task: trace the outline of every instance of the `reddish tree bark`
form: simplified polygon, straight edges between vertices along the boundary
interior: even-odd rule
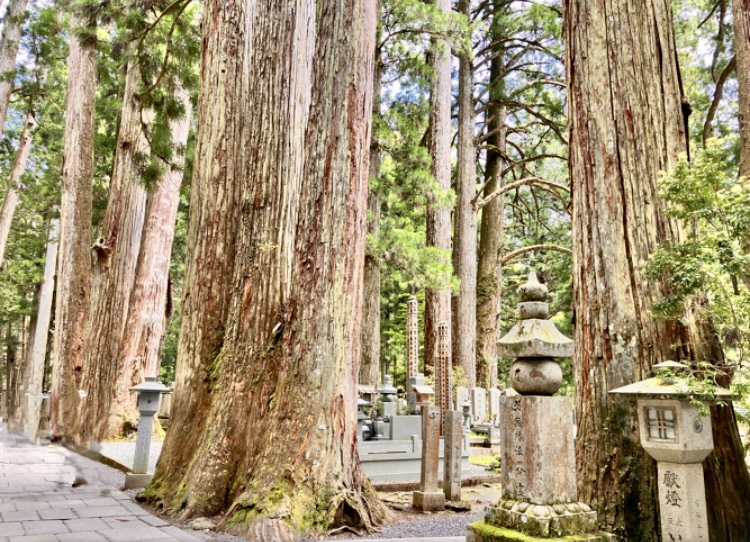
[[[62,192],[60,214],[60,239],[57,278],[53,370],[50,402],[51,428],[55,434],[71,436],[78,417],[77,411],[82,368],[84,320],[90,293],[90,260],[91,226],[96,84],[95,69],[96,54],[93,44],[83,41],[73,33],[70,40],[69,69],[62,179]],[[74,12],[70,22],[73,27],[84,25],[89,32],[95,30],[95,24]]]

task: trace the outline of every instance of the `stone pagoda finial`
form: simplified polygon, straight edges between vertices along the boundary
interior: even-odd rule
[[[558,391],[562,383],[562,371],[556,359],[573,356],[573,341],[561,334],[549,317],[549,305],[546,301],[548,294],[548,288],[537,280],[536,273],[532,271],[526,283],[522,284],[518,290],[521,302],[517,305],[520,319],[508,333],[498,341],[498,353],[501,357],[516,358],[510,369],[510,381],[513,389],[522,395],[552,395]]]

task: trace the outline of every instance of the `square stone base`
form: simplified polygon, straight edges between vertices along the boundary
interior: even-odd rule
[[[413,491],[413,508],[424,512],[443,511],[445,508],[445,497],[443,492],[429,492]]]
[[[511,529],[531,536],[543,538],[562,537],[592,532],[596,531],[597,514],[584,503],[560,503],[552,505],[538,505],[526,502],[511,500],[501,500],[496,505],[489,507],[485,522],[489,525],[501,528]]]
[[[127,473],[124,486],[124,489],[134,489],[145,488],[149,485],[152,480],[154,475],[153,473],[145,474],[141,474]]]
[[[617,539],[612,535],[608,533],[598,532],[567,536],[563,538],[543,538],[531,536],[514,530],[495,526],[489,524],[484,521],[480,521],[467,526],[468,531],[467,533],[466,542],[613,542]]]

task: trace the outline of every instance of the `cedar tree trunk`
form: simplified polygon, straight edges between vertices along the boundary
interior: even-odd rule
[[[10,0],[6,11],[0,45],[0,136],[2,136],[8,108],[13,88],[14,78],[16,70],[16,58],[19,48],[24,16],[26,12],[28,0]]]
[[[60,217],[60,256],[58,260],[52,385],[50,401],[51,429],[55,434],[71,436],[78,417],[77,411],[82,368],[84,320],[90,293],[90,259],[92,204],[92,179],[93,175],[96,83],[95,72],[96,53],[93,45],[72,33],[70,41],[68,95],[67,95]],[[89,32],[95,31],[95,24],[80,17],[74,12],[71,18],[71,27],[86,25]]]
[[[377,387],[380,364],[380,254],[376,247],[366,250],[364,276],[364,308],[362,332],[362,356],[358,380],[360,385]],[[380,235],[380,219],[381,205],[379,193],[370,189],[368,196],[368,234],[373,241],[377,242]],[[376,49],[374,64],[373,87],[373,107],[372,111],[373,119],[380,118],[381,67],[380,50]],[[369,175],[370,179],[378,179],[380,175],[381,163],[380,151],[376,132],[372,132],[370,151],[370,168]]]
[[[222,527],[262,541],[296,540],[303,531],[339,526],[365,531],[381,520],[383,510],[360,469],[356,448],[356,376],[359,372],[375,14],[375,3],[353,0],[336,0],[317,7],[313,0],[208,1],[203,28],[203,54],[196,156],[207,155],[205,164],[197,159],[192,193],[214,196],[197,199],[200,209],[191,215],[188,270],[175,395],[175,415],[154,480],[144,496],[183,518],[227,511]],[[211,274],[204,268],[229,265],[228,273]],[[195,296],[206,295],[206,302],[199,304]]]
[[[432,52],[432,66],[433,70],[431,96],[430,137],[431,173],[439,191],[446,191],[451,189],[451,54],[450,47],[446,40],[437,40]],[[429,368],[433,367],[438,354],[439,342],[438,327],[441,322],[446,322],[450,330],[451,322],[451,293],[449,289],[427,289],[425,293],[425,339],[424,356],[425,374],[430,374]],[[451,244],[451,209],[438,206],[433,197],[432,203],[428,207],[426,215],[426,245],[444,249],[446,261],[450,256]],[[437,7],[445,13],[451,12],[451,0],[433,0]]]
[[[721,361],[721,350],[706,347],[716,339],[706,335],[706,326],[698,324],[683,327],[679,322],[655,319],[652,314],[653,303],[669,294],[661,283],[645,279],[642,269],[650,254],[661,243],[680,239],[680,226],[667,219],[663,202],[659,199],[657,182],[660,171],[668,171],[687,147],[681,85],[669,4],[666,0],[646,1],[607,0],[603,2],[565,1],[570,137],[570,174],[573,196],[573,271],[576,351],[574,362],[578,431],[576,444],[579,497],[598,511],[600,524],[629,540],[649,541],[659,539],[655,462],[643,452],[637,437],[637,419],[630,402],[610,399],[607,391],[647,377],[654,362],[682,358]],[[749,530],[741,509],[748,498],[747,472],[733,480],[714,467],[706,466],[711,540],[741,540]],[[714,417],[717,456],[710,456],[706,463],[728,467],[744,463],[733,447],[724,445],[737,430],[730,408],[729,413]],[[717,475],[722,481],[721,492],[739,497],[734,502],[712,492]]]
[[[32,111],[28,113],[21,135],[18,147],[11,168],[11,173],[2,207],[0,210],[0,265],[4,260],[4,255],[14,216],[19,197],[17,190],[19,186],[21,177],[25,170],[32,144],[33,137],[32,130],[36,125],[35,117]]]
[[[131,402],[131,370],[122,367],[122,343],[130,300],[135,280],[135,274],[145,217],[146,191],[137,175],[137,157],[148,153],[148,146],[142,128],[143,117],[136,93],[141,76],[137,60],[131,60],[127,66],[123,104],[107,208],[101,234],[94,246],[91,275],[91,296],[87,314],[82,388],[86,393],[80,404],[79,422],[75,436],[81,445],[87,446],[90,441],[99,441],[121,435],[124,428],[136,426],[137,421],[127,409]]]
[[[184,154],[180,154],[172,164],[165,164],[165,172],[150,194],[136,274],[123,341],[122,358],[119,368],[118,382],[123,381],[126,389],[144,381],[145,376],[158,376],[160,365],[160,353],[168,321],[166,312],[170,262],[183,175]],[[184,104],[185,117],[170,123],[174,147],[185,149],[189,135],[191,106],[189,92],[180,89],[176,96]],[[119,406],[125,419],[137,419],[137,394],[122,394]]]
[[[473,94],[473,68],[471,56],[466,52],[461,52],[459,56],[459,83],[457,201],[454,217],[454,233],[453,264],[455,272],[460,281],[458,294],[453,298],[453,365],[462,367],[470,389],[476,386],[477,266],[477,213],[474,202],[476,195],[476,173],[475,110]],[[470,0],[461,0],[457,9],[471,21]]]
[[[52,311],[55,283],[55,272],[57,259],[59,219],[52,219],[50,226],[49,238],[46,249],[44,273],[39,295],[38,310],[29,343],[30,346],[26,354],[22,375],[26,395],[20,400],[19,423],[19,430],[29,439],[33,441],[37,436],[40,422],[41,395],[43,391],[43,384],[44,370]]]
[[[502,288],[502,271],[501,256],[503,236],[504,197],[500,196],[495,198],[482,208],[478,254],[477,287],[477,385],[486,389],[495,388],[498,384],[498,364],[496,344],[499,338],[500,324],[499,320]],[[488,133],[485,169],[485,183],[484,196],[492,194],[501,189],[503,185],[503,164],[502,155],[505,151],[506,127],[506,109],[502,104],[504,84],[503,55],[501,49],[501,42],[496,35],[490,65],[490,102],[488,108],[487,129]],[[498,18],[504,16],[496,12]]]

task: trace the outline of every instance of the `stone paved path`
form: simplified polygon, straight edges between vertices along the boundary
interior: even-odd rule
[[[0,542],[202,542],[199,538],[184,532],[139,507],[128,496],[102,481],[103,476],[83,458],[59,446],[35,446],[21,437],[9,434],[4,426],[0,424]],[[80,483],[85,478],[86,484],[73,488],[74,482]]]

